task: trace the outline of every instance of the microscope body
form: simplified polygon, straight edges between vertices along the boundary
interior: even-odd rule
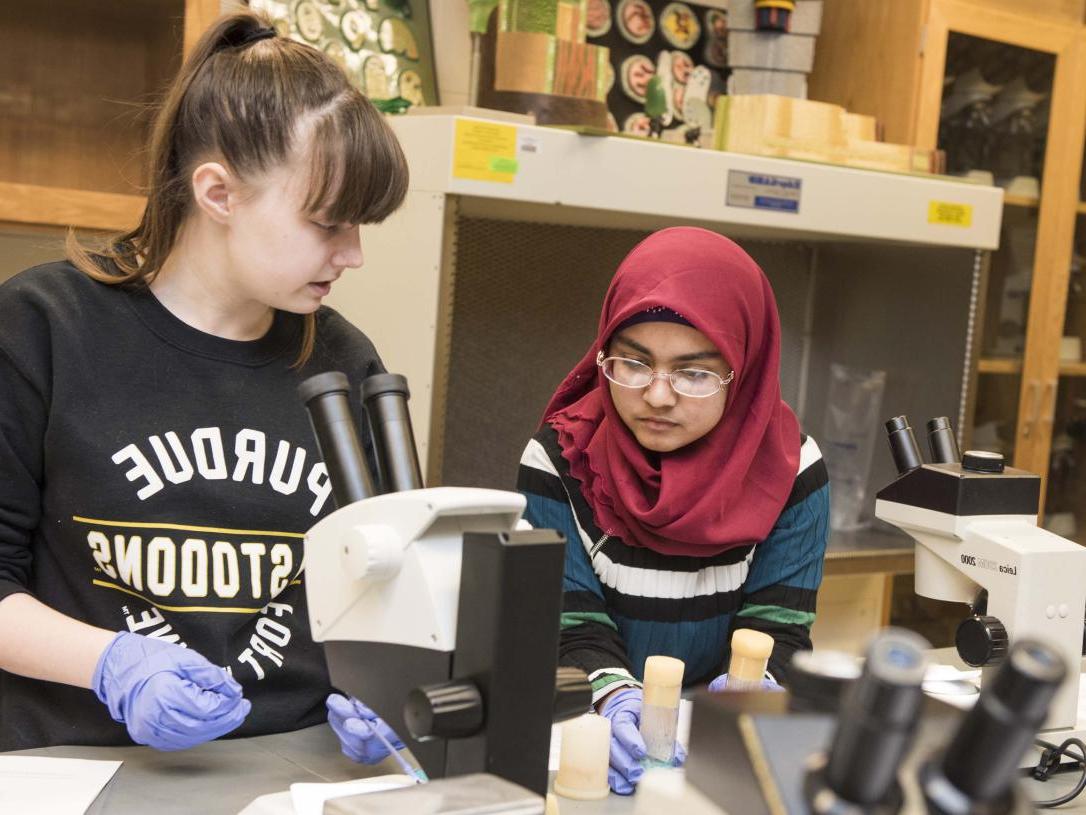
[[[686,778],[712,802],[753,815],[1023,815],[1035,810],[1016,772],[1042,726],[1075,727],[1085,589],[1086,549],[1035,527],[1040,480],[1024,471],[1004,470],[1001,455],[967,452],[961,461],[946,416],[927,423],[935,464],[923,464],[906,417],[898,416],[886,423],[900,477],[877,494],[876,516],[907,530],[917,541],[917,592],[944,600],[974,602],[978,586],[988,589],[990,615],[970,620],[985,626],[984,659],[973,664],[993,665],[972,707],[964,712],[924,694],[930,644],[914,632],[887,627],[869,642],[858,678],[851,678],[851,666],[818,654],[793,656],[789,693],[699,693],[695,698]]]
[[[541,794],[545,791],[550,731],[562,689],[555,686],[565,539],[551,530],[515,531],[526,500],[518,493],[466,488],[431,488],[379,495],[338,508],[311,528],[304,542],[310,620],[315,640],[324,643],[333,686],[364,701],[394,728],[431,778],[489,771]],[[591,694],[587,685],[564,700],[571,715],[587,709]]]
[[[970,452],[962,463],[923,464],[907,472],[877,494],[875,516],[908,532],[916,541],[915,586],[917,593],[933,599],[973,604],[981,587],[988,592],[986,615],[969,621],[977,636],[991,645],[982,664],[982,685],[987,682],[1009,643],[1027,637],[1046,642],[1076,669],[1081,661],[1084,609],[1086,605],[1086,549],[1036,526],[1040,479],[1029,472],[1008,468],[988,472],[969,469]],[[1053,701],[1044,729],[1076,730],[1079,670],[1072,670]]]

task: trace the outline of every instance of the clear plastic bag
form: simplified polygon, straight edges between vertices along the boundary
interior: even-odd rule
[[[867,484],[877,435],[886,375],[882,370],[860,370],[833,362],[831,366],[828,400],[823,435],[819,440],[829,475],[831,503],[830,525],[833,530],[846,531],[862,528],[868,521],[865,511]]]

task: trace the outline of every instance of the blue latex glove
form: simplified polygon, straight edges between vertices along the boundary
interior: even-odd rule
[[[243,697],[241,686],[222,668],[213,664],[197,652],[169,642],[128,632],[119,632],[100,656],[92,677],[92,688],[101,702],[106,704],[113,719],[124,724],[134,742],[166,751],[186,749],[217,738],[237,728],[251,710],[251,703]]]
[[[647,749],[639,730],[643,696],[640,688],[625,688],[613,692],[605,698],[599,714],[611,720],[610,763],[608,774],[608,782],[612,791],[621,795],[632,794],[644,771],[640,761],[647,755]],[[674,761],[677,766],[685,762],[686,752],[680,743],[676,741]]]
[[[641,688],[622,688],[606,696],[598,713],[611,721],[611,732],[608,780],[611,791],[621,795],[632,794],[644,771],[639,761],[646,756],[646,746],[639,732],[639,727],[643,698]]]
[[[729,674],[725,673],[717,677],[709,683],[708,688],[709,692],[717,693],[732,690],[726,687]],[[782,691],[785,689],[773,680],[768,678],[763,678],[761,684],[761,690],[770,691]]]
[[[353,761],[370,765],[378,763],[390,755],[389,751],[374,732],[373,728],[378,729],[392,747],[398,751],[404,748],[404,744],[395,732],[373,711],[357,699],[333,693],[326,700],[329,724],[339,738],[343,754]]]

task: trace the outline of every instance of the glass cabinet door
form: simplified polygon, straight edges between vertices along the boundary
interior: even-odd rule
[[[1001,452],[1009,463],[1014,461],[1022,385],[1022,372],[1033,282],[1046,142],[1056,59],[1055,55],[952,31],[948,35],[937,145],[946,153],[947,173],[1005,188],[1005,207],[999,248],[981,264],[974,333],[977,355],[973,384],[962,434],[966,447]]]

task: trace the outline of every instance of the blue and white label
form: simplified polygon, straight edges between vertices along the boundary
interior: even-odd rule
[[[726,205],[799,214],[802,187],[801,178],[781,176],[738,170],[729,170]]]

